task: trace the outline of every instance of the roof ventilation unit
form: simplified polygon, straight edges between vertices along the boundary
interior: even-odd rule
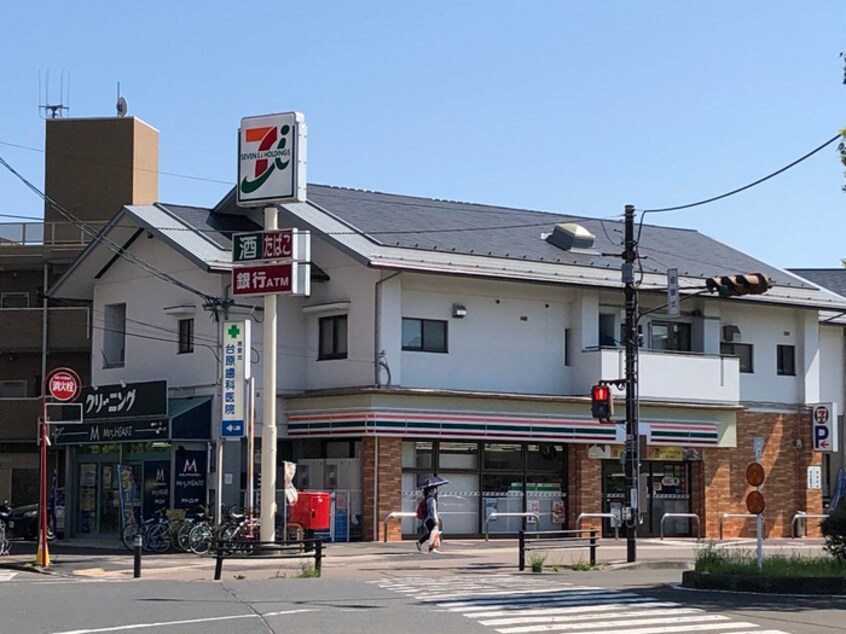
[[[579,249],[589,249],[593,247],[595,236],[582,226],[576,223],[561,223],[555,225],[553,232],[546,237],[547,241],[557,247],[564,250]]]

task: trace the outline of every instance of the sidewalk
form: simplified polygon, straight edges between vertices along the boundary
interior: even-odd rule
[[[516,538],[490,540],[445,540],[441,554],[422,554],[417,551],[412,540],[397,542],[353,542],[324,544],[322,577],[371,579],[408,574],[444,575],[449,574],[481,574],[493,572],[518,572],[518,548]],[[134,556],[116,539],[75,538],[50,543],[51,566],[44,571],[34,566],[36,545],[32,542],[14,542],[11,555],[0,557],[0,568],[63,576],[122,580],[133,578]],[[641,538],[637,540],[636,563],[626,564],[627,545],[625,540],[601,539],[596,558],[605,571],[635,568],[674,570],[692,568],[696,549],[707,543],[689,539],[659,539]],[[214,575],[215,557],[182,553],[142,554],[142,578],[194,581],[211,581]],[[222,579],[261,579],[301,576],[304,566],[314,566],[314,557],[298,558],[228,558],[224,561]],[[765,542],[766,553],[798,551],[805,553],[820,553],[822,540],[792,540],[770,539]],[[588,561],[588,548],[550,550],[544,565],[552,567]],[[755,549],[755,541],[746,539],[722,542],[728,547]]]

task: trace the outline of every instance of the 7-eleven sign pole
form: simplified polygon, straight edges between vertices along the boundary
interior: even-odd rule
[[[277,295],[271,293],[264,296],[263,350],[262,425],[260,523],[260,540],[266,542],[275,541],[275,520],[277,512],[276,497],[277,470],[276,466],[277,450],[276,401],[277,371]],[[265,230],[278,230],[278,212],[276,207],[270,205],[264,209]],[[283,536],[287,528],[283,527]]]

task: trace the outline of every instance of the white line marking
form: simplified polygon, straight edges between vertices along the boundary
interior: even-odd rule
[[[597,605],[575,605],[577,606],[530,609],[519,609],[519,613],[516,609],[495,610],[488,612],[475,613],[469,616],[479,619],[486,618],[509,617],[517,613],[528,616],[542,616],[587,613],[594,613],[597,609]],[[606,612],[628,609],[651,608],[660,608],[681,607],[680,603],[672,602],[645,601],[641,603],[625,602],[602,604],[601,609]]]
[[[504,628],[497,628],[497,631],[503,634],[526,634],[531,632],[578,631],[594,628],[616,628],[619,632],[625,627],[649,625],[660,625],[695,624],[706,622],[726,622],[730,618],[722,615],[706,615],[674,617],[658,617],[654,618],[605,621],[596,623],[580,623],[560,625],[559,624],[523,626]]]
[[[4,581],[8,581],[15,577],[18,573],[13,571],[10,571],[6,572],[0,572],[0,582]]]
[[[730,622],[726,623],[720,623],[693,625],[687,625],[667,627],[627,629],[624,634],[667,634],[680,633],[685,634],[696,631],[710,631],[732,629],[738,627],[753,628],[757,627],[756,624],[748,622]],[[593,630],[595,631],[582,632],[579,634],[608,634],[608,630]],[[756,634],[762,634],[760,631]]]
[[[112,632],[154,628],[186,624],[203,623],[254,618],[274,616],[315,611],[311,609],[300,609],[298,610],[292,610],[266,613],[262,615],[252,613],[250,614],[203,618],[163,622],[143,623],[102,628],[71,630],[52,633],[54,634],[94,634],[104,632]]]
[[[552,616],[530,616],[521,610],[521,617],[502,618],[496,619],[479,620],[479,624],[498,626],[534,623],[541,624],[548,624],[605,619],[609,618],[608,611],[603,605],[602,611],[585,614],[571,614]],[[611,618],[652,617],[704,613],[701,609],[693,608],[675,608],[671,609],[648,609],[616,612]]]

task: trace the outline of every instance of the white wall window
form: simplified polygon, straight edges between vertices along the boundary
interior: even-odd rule
[[[118,304],[104,305],[104,326],[102,355],[104,368],[123,367],[125,362],[126,304]]]
[[[334,316],[321,318],[319,321],[319,349],[318,360],[339,359],[347,358],[347,315],[338,315]]]
[[[739,371],[742,373],[754,373],[753,358],[753,346],[750,344],[722,342],[720,351],[722,355],[735,356],[739,358]]]
[[[0,295],[0,308],[29,308],[29,294],[25,292],[5,292]]]
[[[444,353],[448,352],[447,343],[447,322],[442,320],[417,319],[413,318],[402,318],[402,350],[411,351],[439,352]]]
[[[178,322],[178,354],[192,353],[194,350],[194,318],[189,318],[187,319],[180,319]]]
[[[650,349],[655,350],[686,351],[691,351],[691,327],[689,323],[676,322],[654,321],[650,323]]]
[[[789,345],[777,345],[777,375],[796,376],[795,359],[795,346]]]
[[[27,380],[7,380],[5,381],[0,381],[0,398],[23,398],[27,396]]]

